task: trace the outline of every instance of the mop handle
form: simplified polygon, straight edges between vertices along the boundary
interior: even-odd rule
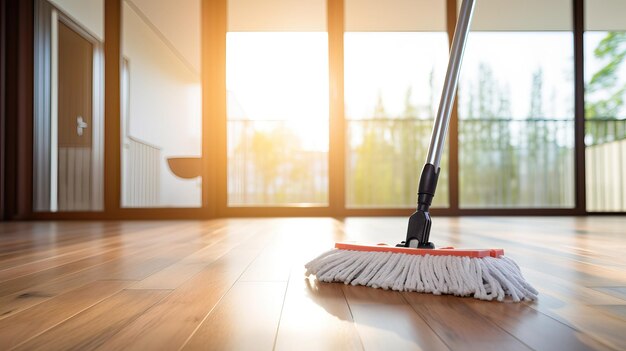
[[[445,78],[439,107],[433,129],[426,163],[434,165],[436,170],[439,169],[440,162],[444,146],[452,108],[457,88],[458,78],[463,56],[467,35],[469,30],[474,7],[474,0],[464,0],[461,7],[452,43],[447,71]]]

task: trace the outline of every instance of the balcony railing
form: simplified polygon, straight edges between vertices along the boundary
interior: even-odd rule
[[[530,208],[575,207],[574,180],[574,121],[563,119],[507,119],[462,119],[459,123],[459,196],[460,206],[464,208],[515,207]]]
[[[308,123],[276,120],[269,121],[245,120],[228,120],[228,205],[233,206],[249,206],[322,205],[328,203],[328,152],[322,149],[304,146],[302,131]]]
[[[459,199],[461,208],[570,208],[575,206],[574,163],[574,121],[570,119],[492,119],[463,119],[459,121]],[[309,203],[322,204],[327,203],[328,179],[328,151],[307,149],[299,138],[292,121],[267,121],[229,120],[228,125],[228,192],[230,205],[283,205]],[[431,119],[382,119],[348,120],[346,132],[346,207],[413,207],[419,176],[426,154],[433,122]],[[618,210],[626,198],[624,182],[626,159],[626,120],[588,120],[587,174],[589,210]],[[444,207],[448,206],[448,159],[446,153],[442,160],[442,170],[434,206]]]

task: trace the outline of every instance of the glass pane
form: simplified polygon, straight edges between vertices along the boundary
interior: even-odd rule
[[[34,160],[33,169],[34,211],[89,211],[102,210],[103,204],[103,85],[103,43],[104,39],[103,20],[103,0],[93,0],[80,2],[63,0],[48,1],[39,0],[35,2],[34,89]]]
[[[586,186],[587,211],[626,211],[626,31],[598,31],[586,32],[584,36],[585,54],[585,102]],[[622,28],[626,28],[626,21],[622,20]],[[606,16],[613,17],[608,8]],[[595,12],[599,16],[601,12]]]
[[[183,4],[174,0],[160,1],[137,0],[123,2],[122,15],[122,118],[122,207],[201,207],[201,96],[200,57],[200,0],[188,1]]]
[[[472,32],[469,36],[459,85],[459,158],[460,206],[466,208],[505,207],[537,208],[554,207],[573,207],[575,203],[574,188],[573,53],[572,32],[552,32],[526,31],[522,32]]]
[[[415,207],[419,175],[424,164],[447,62],[448,50],[448,40],[446,32],[347,32],[344,37],[345,73],[345,102],[347,129],[346,182],[346,206],[351,207]],[[447,152],[442,157],[441,172],[433,205],[440,207],[448,206],[448,161]]]
[[[250,206],[323,205],[328,203],[328,146],[329,138],[328,41],[326,32],[230,32],[227,36],[228,143],[228,206]]]

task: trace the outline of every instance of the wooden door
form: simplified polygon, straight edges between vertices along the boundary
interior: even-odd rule
[[[58,28],[58,209],[62,211],[73,210],[89,210],[91,194],[92,152],[92,137],[93,59],[93,44],[63,23],[59,21]]]

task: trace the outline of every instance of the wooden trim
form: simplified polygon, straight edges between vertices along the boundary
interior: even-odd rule
[[[3,135],[1,148],[3,152],[3,189],[2,196],[3,208],[2,219],[25,219],[31,217],[33,201],[32,196],[33,128],[33,81],[34,59],[33,43],[34,37],[34,0],[14,1],[3,1],[4,28],[3,53],[3,61],[5,69],[3,76],[4,83],[2,92],[4,100],[3,114],[4,118],[2,127]]]
[[[366,209],[346,209],[342,211],[331,211],[326,207],[310,208],[286,207],[241,207],[237,208],[229,208],[224,217],[318,217],[322,216],[344,218],[342,217],[381,216],[394,216],[407,217],[415,210],[411,208],[392,208],[382,209],[378,208]],[[443,216],[562,216],[585,215],[577,213],[571,208],[560,209],[556,208],[527,208],[487,209],[462,209],[454,210],[446,208],[431,208],[430,212],[434,217]],[[599,213],[607,215],[618,215],[626,213]]]
[[[121,107],[120,103],[121,51],[121,10],[122,0],[105,0],[104,24],[105,30],[104,53],[105,58],[104,109],[105,116],[104,129],[104,211],[109,215],[113,216],[120,214],[121,198],[121,160],[120,119]]]
[[[329,147],[328,162],[329,196],[328,200],[330,212],[334,214],[344,211],[346,194],[345,163],[347,148],[345,137],[346,131],[344,99],[344,0],[327,0],[327,22],[329,66]]]
[[[202,208],[137,208],[133,209],[124,209],[120,213],[114,214],[102,212],[77,212],[35,213],[29,218],[35,220],[120,220],[124,219],[139,220],[152,220],[156,219],[173,220],[193,219],[198,220],[206,219],[206,214]],[[242,208],[229,208],[224,217],[241,218],[250,217],[334,217],[338,218],[353,217],[391,216],[402,217],[408,217],[414,210],[410,208],[384,209],[350,209],[336,213],[332,213],[325,207],[316,208],[252,207]],[[455,211],[444,208],[436,208],[429,211],[435,217],[480,216],[577,216],[585,215],[612,216],[626,216],[626,212],[593,212],[585,214],[575,213],[573,209],[556,209],[552,208],[522,209],[462,209]]]
[[[40,212],[32,214],[31,219],[40,220],[128,220],[154,220],[159,219],[170,220],[187,219],[194,220],[205,219],[205,212],[200,208],[124,208],[116,212],[95,212],[91,211],[69,212]]]
[[[459,152],[458,141],[458,128],[459,124],[458,117],[458,89],[451,112],[451,117],[449,125],[448,148],[448,170],[449,174],[448,185],[449,192],[448,205],[451,211],[455,211],[459,209],[459,169],[458,156]],[[449,48],[451,48],[457,20],[457,0],[446,0],[446,25],[449,42]]]
[[[18,37],[18,29],[17,6],[16,1],[4,0],[5,10],[5,46],[1,53],[5,59],[5,67],[9,67],[14,68],[5,70],[5,81],[3,93],[5,99],[3,127],[2,143],[1,147],[3,156],[3,191],[2,195],[3,207],[2,220],[10,220],[14,218],[16,211],[16,196],[15,183],[17,178],[16,171],[16,135],[17,93],[16,87],[18,78],[17,70],[15,69],[18,65],[19,60],[17,57]]]
[[[490,209],[486,208],[484,209],[461,209],[453,215],[457,216],[565,216],[582,215],[575,212],[573,208],[521,208],[517,209],[513,208],[501,209]]]
[[[325,217],[336,216],[338,215],[330,211],[328,207],[230,207],[224,210],[226,211],[219,217],[319,217],[323,216]]]
[[[6,116],[5,112],[6,108],[5,98],[6,90],[6,70],[5,72],[6,63],[6,0],[0,0],[0,220],[5,220],[5,151],[6,147],[5,143],[6,139],[5,134],[6,136],[5,124]]]
[[[227,0],[202,0],[202,94],[203,98],[202,109],[202,148],[203,162],[202,207],[206,217],[210,218],[218,216],[223,216],[227,207],[227,143],[226,72],[226,44],[227,22]]]
[[[585,120],[584,63],[584,0],[573,0],[573,27],[575,77],[575,129],[574,133],[575,147],[575,210],[577,214],[582,214],[586,213],[586,190],[585,167],[585,144],[584,140],[585,132]]]
[[[98,38],[87,29],[83,27],[83,25],[78,22],[69,15],[59,8],[48,2],[53,9],[57,11],[57,19],[64,24],[81,36],[84,39],[90,42],[94,46],[94,50],[102,44]],[[49,0],[42,0],[47,1]]]
[[[27,219],[32,212],[33,204],[33,196],[32,192],[33,184],[32,172],[33,166],[33,89],[34,49],[32,44],[34,39],[34,0],[19,1],[19,53],[18,80],[17,85],[18,95],[17,133],[18,137],[17,150],[17,210],[16,219]]]

